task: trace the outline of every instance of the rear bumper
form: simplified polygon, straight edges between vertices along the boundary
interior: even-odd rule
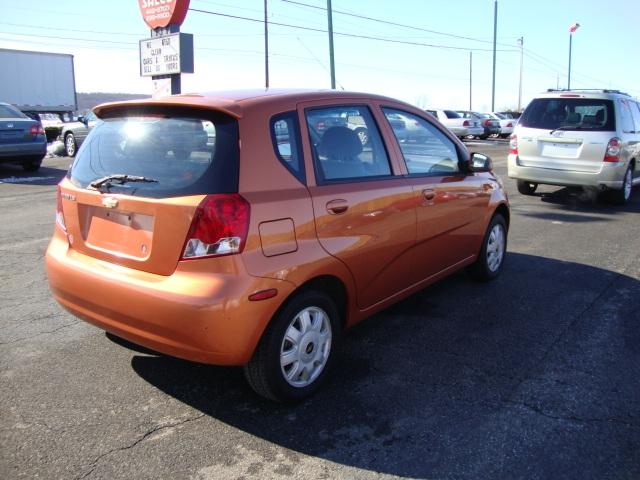
[[[76,316],[104,330],[135,343],[166,354],[192,361],[221,365],[241,365],[248,362],[266,326],[283,301],[294,288],[289,282],[253,277],[245,273],[239,256],[231,261],[236,269],[225,273],[209,273],[206,260],[180,262],[173,275],[162,276],[118,266],[81,254],[70,248],[64,235],[57,228],[46,254],[46,270],[53,295],[60,304]],[[253,302],[248,300],[250,293],[275,287],[279,294],[271,299]]]
[[[562,186],[581,186],[601,188],[621,189],[627,164],[623,162],[611,163],[602,162],[600,170],[594,173],[536,167],[526,167],[518,164],[518,156],[514,154],[508,154],[508,177],[535,183]]]
[[[32,157],[39,156],[44,157],[46,154],[46,141],[41,142],[10,144],[0,144],[0,162],[10,162],[23,160],[19,157]]]

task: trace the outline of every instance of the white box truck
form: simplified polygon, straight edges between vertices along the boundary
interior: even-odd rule
[[[0,49],[0,102],[6,102],[14,105],[24,112],[51,113],[58,113],[71,112],[77,110],[73,55],[42,52]]]

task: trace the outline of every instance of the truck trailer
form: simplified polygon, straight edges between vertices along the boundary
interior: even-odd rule
[[[10,103],[25,113],[56,113],[60,114],[73,111],[77,109],[73,55],[55,53],[0,49],[0,102]]]

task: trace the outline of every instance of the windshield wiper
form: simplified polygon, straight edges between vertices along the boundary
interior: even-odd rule
[[[93,181],[89,185],[95,189],[101,190],[99,189],[105,185],[109,189],[114,181],[121,185],[130,182],[139,182],[156,183],[159,181],[148,177],[122,174],[116,174],[112,175],[109,175]]]
[[[552,134],[557,131],[562,130],[578,130],[582,129],[582,126],[578,125],[563,125],[551,130],[549,134]]]

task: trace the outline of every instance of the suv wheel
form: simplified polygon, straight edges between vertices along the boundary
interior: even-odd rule
[[[67,133],[64,138],[65,150],[67,157],[71,157],[75,156],[76,152],[77,146],[74,135],[71,133]]]
[[[613,202],[618,205],[623,205],[627,203],[631,197],[633,177],[633,170],[632,165],[629,165],[624,175],[622,188],[619,190],[615,190],[611,192]]]
[[[518,180],[517,180],[517,188],[520,194],[527,195],[533,195],[536,190],[539,184],[526,181]]]
[[[275,316],[264,334],[251,360],[244,368],[245,376],[253,389],[260,395],[279,402],[294,402],[303,400],[317,390],[328,372],[339,337],[339,314],[334,302],[325,293],[311,290],[301,292],[288,301],[285,305]]]
[[[468,269],[471,277],[479,281],[487,281],[492,280],[500,274],[503,265],[506,252],[507,240],[507,230],[505,218],[500,214],[495,214],[490,222],[486,232],[478,258]]]

